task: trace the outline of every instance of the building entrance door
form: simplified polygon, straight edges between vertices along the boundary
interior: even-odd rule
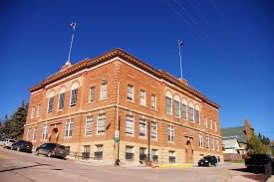
[[[193,163],[193,151],[192,146],[190,141],[187,141],[186,146],[186,163]]]
[[[58,141],[58,128],[53,128],[53,129],[50,136],[49,141],[52,143],[57,143]]]

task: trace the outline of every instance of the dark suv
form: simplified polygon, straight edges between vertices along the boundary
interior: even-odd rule
[[[217,158],[214,156],[207,155],[209,156],[204,156],[203,158],[199,160],[198,165],[199,166],[216,166],[217,164]]]
[[[31,142],[22,140],[20,140],[12,144],[11,148],[12,150],[25,151],[30,153],[32,152],[33,144]]]
[[[45,155],[49,157],[59,157],[64,159],[67,155],[66,149],[64,145],[62,145],[54,143],[45,143],[43,144],[37,148],[35,154],[37,155],[41,154]]]

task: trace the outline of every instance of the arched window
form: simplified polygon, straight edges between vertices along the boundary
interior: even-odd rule
[[[59,92],[59,97],[58,106],[58,110],[62,110],[64,107],[65,94],[66,90],[64,87],[62,87]]]
[[[175,105],[175,116],[179,118],[180,116],[180,100],[179,96],[176,95],[174,99]]]
[[[195,107],[195,112],[194,110],[195,114],[194,112],[195,123],[196,122],[200,124],[200,108],[198,104],[196,104]]]
[[[77,102],[78,90],[79,84],[76,82],[72,84],[71,89],[70,105],[70,107],[75,106]]]
[[[194,122],[194,106],[192,102],[190,102],[189,105],[189,120],[193,122]]]
[[[51,91],[48,96],[48,113],[51,113],[53,109],[54,98],[55,92],[53,91]]]
[[[172,113],[172,95],[168,90],[166,93],[166,113],[171,115]]]
[[[101,83],[101,90],[100,99],[103,100],[107,99],[107,81],[103,80]]]
[[[183,97],[182,104],[182,113],[183,111],[182,115],[184,120],[187,120],[187,100],[184,98]]]

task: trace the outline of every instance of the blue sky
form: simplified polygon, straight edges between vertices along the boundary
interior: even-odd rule
[[[225,127],[241,125],[247,116],[256,130],[274,139],[274,127],[272,114],[274,113],[274,75],[273,71],[274,63],[274,2],[270,0],[202,0],[192,0],[110,1],[71,1],[67,0],[49,1],[21,1],[5,0],[0,3],[1,26],[0,31],[0,57],[1,65],[0,69],[1,89],[0,98],[2,102],[0,109],[0,118],[12,113],[23,99],[28,101],[29,95],[28,88],[58,71],[66,61],[68,53],[71,31],[69,24],[73,21],[77,21],[77,28],[72,56],[72,64],[82,59],[95,57],[114,48],[120,47],[156,68],[165,70],[178,77],[180,74],[178,57],[177,40],[183,40],[185,44],[182,52],[184,76],[191,85],[222,106],[220,113],[221,126]]]

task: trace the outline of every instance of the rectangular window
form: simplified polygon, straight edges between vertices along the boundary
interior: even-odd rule
[[[94,102],[95,100],[95,86],[91,87],[90,86],[90,91],[89,102]]]
[[[73,127],[73,123],[72,119],[68,119],[66,122],[65,129],[65,137],[71,137],[72,135]]]
[[[175,151],[169,151],[169,163],[176,163],[176,158]]]
[[[215,140],[213,136],[211,141],[212,145],[211,143],[212,150],[215,150]]]
[[[126,129],[125,133],[128,135],[133,135],[134,133],[134,117],[129,115],[127,115],[126,120]]]
[[[151,97],[151,108],[152,110],[156,110],[156,104],[157,100],[156,95],[152,94]]]
[[[172,114],[172,103],[171,98],[167,97],[166,98],[166,113],[168,114]]]
[[[195,121],[196,122],[199,124],[200,124],[200,111],[196,109],[195,110],[195,115],[194,113]]]
[[[210,129],[213,129],[213,123],[211,119],[210,120]]]
[[[174,127],[172,125],[168,125],[168,142],[174,142]]]
[[[35,142],[37,138],[38,128],[39,127],[34,127],[33,136],[33,137],[32,141]]]
[[[90,145],[84,145],[83,148],[84,146],[84,151],[82,152],[88,152],[89,154],[90,150]]]
[[[58,109],[61,110],[64,108],[64,105],[65,93],[61,93],[60,95],[59,93],[59,100]]]
[[[185,104],[183,104],[182,108],[183,106],[183,119],[186,120],[187,120],[187,105]]]
[[[130,161],[134,160],[134,147],[132,146],[128,146],[127,144],[125,152],[125,159]]]
[[[155,122],[151,122],[151,138],[153,139],[157,139],[157,123]]]
[[[74,89],[71,91],[71,99],[70,106],[75,106],[77,102],[78,88]]]
[[[207,135],[206,140],[207,138],[207,148],[211,149],[210,148],[210,139]]]
[[[95,145],[94,159],[97,160],[102,160],[103,158],[103,145],[101,144],[97,144],[99,145]]]
[[[153,162],[158,162],[158,149],[152,149],[151,153],[151,157]]]
[[[132,101],[134,101],[134,86],[133,86],[129,84],[127,88],[127,100]]]
[[[139,154],[139,160],[142,161],[146,160],[147,158],[147,149],[143,147],[140,147]]]
[[[194,111],[193,107],[189,107],[189,113],[190,119],[189,117],[190,121],[194,122],[192,121],[194,121]]]
[[[180,102],[179,101],[175,101],[175,116],[179,118],[180,116]]]
[[[31,117],[32,118],[34,118],[35,114],[35,106],[32,106]]]
[[[141,90],[140,93],[140,105],[146,106],[146,91],[145,90]]]
[[[54,97],[50,97],[48,100],[48,113],[52,112],[53,108]]]
[[[93,117],[91,116],[87,116],[86,119],[85,135],[86,136],[91,136],[92,134],[93,121]]]
[[[27,141],[30,141],[31,139],[31,132],[32,128],[28,128],[27,133]]]
[[[105,129],[106,119],[106,115],[104,114],[99,114],[97,120],[97,134],[101,134],[105,133]]]
[[[46,140],[48,137],[48,128],[47,124],[43,124],[42,135],[42,140]]]
[[[204,140],[203,135],[199,135],[199,147],[204,147]]]
[[[140,119],[139,124],[139,136],[146,137],[147,129],[146,121],[142,119]]]
[[[101,92],[100,99],[103,100],[107,99],[107,81],[102,81],[101,86]]]
[[[207,118],[206,116],[204,120],[205,124],[205,127],[208,128],[208,125]]]
[[[41,104],[38,104],[37,111],[37,117],[40,117],[41,113]]]

